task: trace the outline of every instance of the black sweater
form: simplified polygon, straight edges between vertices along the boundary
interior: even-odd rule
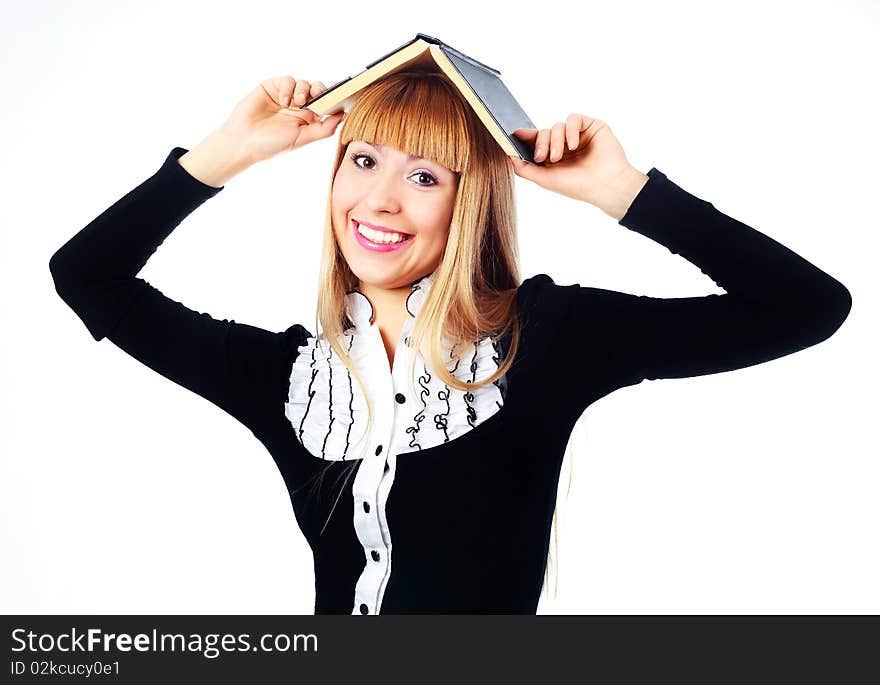
[[[368,550],[356,529],[362,517],[376,516],[376,501],[353,493],[348,462],[318,458],[303,447],[285,411],[299,349],[315,337],[299,323],[277,333],[192,311],[136,276],[149,258],[186,215],[223,189],[204,185],[176,162],[186,149],[173,148],[161,168],[79,231],[51,257],[50,268],[58,294],[82,320],[95,340],[106,338],[156,372],[209,400],[246,426],[271,454],[287,485],[296,519],[314,554],[317,613],[536,613],[544,573],[561,462],[573,425],[589,405],[614,390],[649,379],[681,378],[727,371],[769,361],[819,343],[835,332],[850,312],[851,295],[842,284],[779,243],[683,190],[655,168],[619,224],[648,237],[694,263],[726,293],[684,298],[653,298],[591,287],[557,285],[544,273],[527,279],[518,288],[517,303],[523,333],[517,358],[507,375],[503,406],[479,426],[445,443],[410,452],[382,453],[382,444],[370,445],[358,467],[376,459],[392,461],[394,486],[381,502],[381,513],[393,539],[393,562],[385,559],[392,545]],[[377,593],[355,597],[355,586],[374,562],[388,570]],[[560,358],[567,358],[564,375],[557,372]],[[577,363],[570,363],[571,350],[578,350]]]

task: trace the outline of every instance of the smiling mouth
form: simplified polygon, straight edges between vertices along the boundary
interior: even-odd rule
[[[414,237],[414,235],[397,231],[381,230],[377,230],[363,224],[355,219],[351,219],[355,231],[360,235],[373,243],[393,245],[405,243],[411,241]]]

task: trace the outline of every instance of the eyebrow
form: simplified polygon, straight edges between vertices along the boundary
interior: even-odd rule
[[[444,166],[433,160],[425,159],[412,154],[407,154],[408,161],[419,160],[429,164],[433,164],[445,169]],[[387,145],[373,144],[364,141],[359,141],[364,144],[380,151],[389,149]],[[460,177],[460,172],[450,171],[456,177]]]
[[[407,156],[409,161],[416,160],[422,160],[427,162],[431,162],[431,160],[423,160],[423,158],[416,156],[418,155],[408,154]],[[379,144],[374,145],[369,143],[364,143],[376,149],[382,150],[386,150],[389,148],[385,145],[377,145]]]

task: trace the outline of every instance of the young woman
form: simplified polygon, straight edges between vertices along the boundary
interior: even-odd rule
[[[842,284],[779,243],[683,190],[654,167],[645,175],[631,166],[607,124],[577,113],[547,129],[516,132],[535,149],[536,165],[508,159],[444,75],[412,72],[391,76],[367,89],[349,113],[320,118],[299,106],[326,87],[287,76],[266,80],[240,102],[226,122],[194,149],[173,148],[161,168],[73,236],[49,261],[57,290],[98,341],[105,337],[150,368],[212,402],[248,427],[270,452],[288,486],[294,514],[315,555],[316,613],[535,613],[545,571],[560,467],[572,426],[591,403],[613,391],[649,379],[688,377],[738,369],[790,354],[825,340],[842,324],[851,307],[850,294]],[[259,161],[332,135],[343,118],[329,190],[315,331],[297,323],[278,333],[192,311],[135,276],[160,244],[187,215],[220,191],[230,178]],[[552,191],[596,205],[628,229],[639,232],[694,263],[727,292],[700,297],[655,298],[589,287],[558,285],[545,273],[520,281],[514,207],[515,174]]]

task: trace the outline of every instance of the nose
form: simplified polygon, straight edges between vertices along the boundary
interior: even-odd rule
[[[400,194],[402,190],[400,178],[392,172],[384,173],[379,172],[374,174],[370,180],[365,197],[365,203],[371,212],[398,212],[400,208]]]

